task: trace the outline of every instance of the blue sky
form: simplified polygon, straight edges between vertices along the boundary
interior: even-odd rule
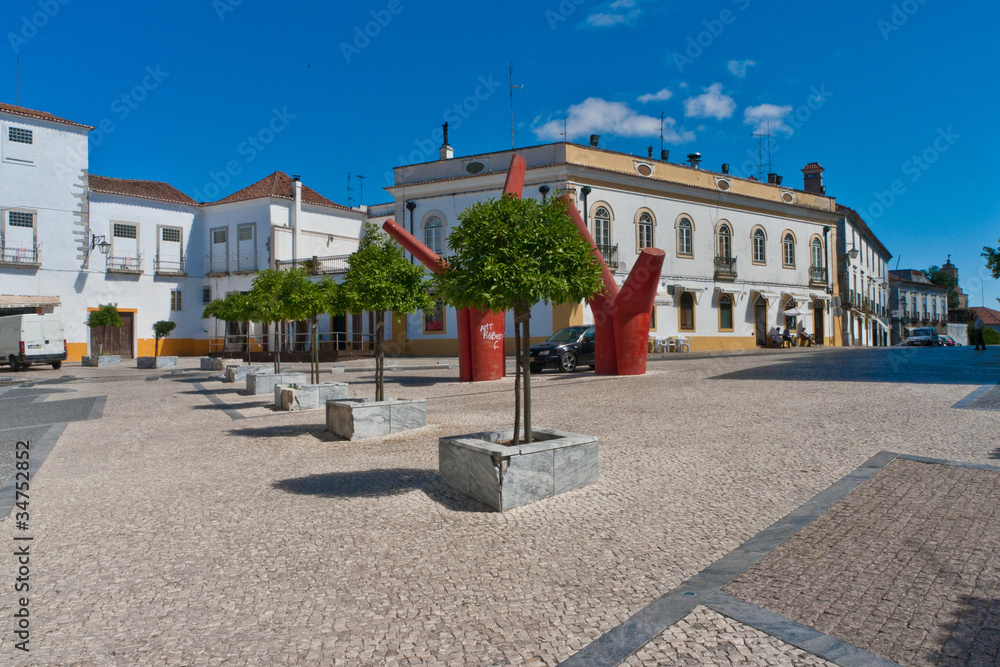
[[[833,3],[750,0],[657,1],[519,0],[497,3],[409,0],[277,3],[260,0],[180,0],[170,3],[68,0],[6,0],[0,66],[0,101],[15,103],[17,53],[21,58],[21,104],[105,129],[92,135],[91,171],[108,176],[164,180],[199,199],[220,198],[277,170],[301,174],[308,185],[338,202],[347,204],[347,173],[364,175],[363,203],[374,204],[391,199],[383,190],[391,167],[436,158],[440,124],[451,121],[451,143],[459,155],[503,149],[511,142],[508,66],[514,66],[516,146],[561,140],[564,126],[577,142],[597,132],[605,148],[644,155],[649,145],[659,152],[661,112],[672,161],[698,150],[711,170],[729,162],[737,174],[756,172],[757,141],[750,134],[770,123],[774,170],[798,188],[804,164],[818,160],[826,169],[827,192],[860,212],[905,269],[942,264],[950,253],[972,303],[997,306],[1000,286],[985,273],[980,251],[1000,238],[1000,189],[990,181],[1000,150],[996,121],[1000,54],[994,33],[1000,22],[1000,3],[984,0],[957,4],[936,0],[874,0]],[[360,201],[359,179],[353,178],[352,205]]]

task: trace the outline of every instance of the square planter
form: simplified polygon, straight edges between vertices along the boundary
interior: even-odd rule
[[[371,399],[347,399],[327,402],[326,407],[327,430],[349,440],[381,436],[410,429],[426,426],[426,399],[406,399],[378,401]]]
[[[251,395],[274,395],[275,387],[280,384],[287,385],[291,384],[304,385],[308,383],[308,375],[304,373],[283,373],[279,374],[271,373],[252,373],[246,376],[246,392]]]
[[[223,371],[225,360],[221,358],[207,357],[200,358],[200,370],[207,371]]]
[[[119,355],[106,355],[100,356],[82,357],[81,364],[86,367],[94,367],[115,366],[120,365],[120,361],[121,359]]]
[[[178,356],[162,356],[158,357],[137,357],[137,369],[156,369],[177,367],[178,363]]]
[[[533,444],[514,447],[497,444],[512,439],[513,429],[439,438],[439,470],[441,481],[463,494],[501,512],[588,485],[598,480],[598,441],[596,437],[540,428],[533,431]]]
[[[317,410],[324,407],[328,401],[348,398],[348,385],[344,383],[336,383],[330,382],[319,384],[309,384],[297,386],[290,386],[282,384],[277,385],[274,390],[275,407],[286,411]]]
[[[248,375],[255,373],[265,373],[274,368],[271,364],[261,365],[247,365],[243,364],[235,365],[230,364],[225,367],[225,376],[223,381],[233,383],[246,381]]]

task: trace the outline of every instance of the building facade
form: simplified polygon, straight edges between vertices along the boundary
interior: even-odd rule
[[[948,287],[933,285],[922,270],[890,270],[889,277],[891,319],[891,344],[895,345],[905,342],[913,328],[922,327],[933,327],[941,334],[948,334]]]
[[[843,312],[841,336],[843,345],[866,346],[889,346],[891,339],[889,317],[890,302],[889,297],[888,263],[892,255],[878,239],[858,213],[850,208],[838,206],[841,217],[838,223],[838,241],[837,252],[840,290],[839,303]]]
[[[512,154],[519,153],[527,162],[524,196],[540,199],[567,192],[580,211],[616,279],[622,283],[644,247],[661,248],[667,253],[651,324],[651,335],[689,337],[692,350],[743,349],[766,344],[770,329],[803,326],[819,343],[836,344],[840,327],[830,303],[837,290],[837,273],[830,270],[840,215],[833,199],[822,193],[784,187],[777,177],[766,183],[701,168],[700,155],[692,154],[684,165],[567,143],[556,144],[456,158],[446,145],[440,161],[395,168],[395,218],[432,249],[447,257],[449,231],[457,225],[460,213],[476,202],[500,196]],[[407,317],[405,331],[394,331],[395,341],[414,354],[455,354],[455,311],[442,307],[435,311]],[[594,317],[586,304],[539,304],[532,312],[532,331],[541,339],[563,326],[591,323]]]

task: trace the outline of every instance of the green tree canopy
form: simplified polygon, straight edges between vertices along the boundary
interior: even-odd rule
[[[1000,247],[996,248],[984,247],[982,255],[985,258],[987,267],[995,279],[1000,279]],[[1000,239],[998,239],[998,243],[1000,243]]]
[[[925,275],[931,283],[949,288],[948,295],[948,307],[952,310],[957,309],[959,304],[958,289],[958,281],[955,276],[936,265],[935,265],[924,271]]]
[[[154,356],[158,356],[158,346],[161,339],[170,335],[177,326],[175,322],[167,320],[161,320],[154,323],[153,328],[155,342],[154,343]]]
[[[103,349],[106,343],[107,327],[111,326],[117,328],[123,326],[122,318],[118,312],[116,303],[100,304],[98,309],[89,313],[86,324],[91,328],[101,328],[102,332],[99,355],[103,357]]]
[[[299,268],[282,272],[279,288],[279,300],[284,306],[285,319],[296,320],[307,320],[311,321],[312,358],[310,371],[312,383],[319,383],[319,349],[317,319],[320,314],[345,311],[346,306],[342,288],[328,276],[318,281],[311,278],[312,272],[307,269]]]

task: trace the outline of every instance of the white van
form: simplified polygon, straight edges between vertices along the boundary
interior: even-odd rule
[[[0,317],[0,362],[10,365],[12,370],[17,371],[25,370],[32,364],[51,364],[54,369],[60,369],[62,361],[67,359],[67,347],[63,328],[58,315],[36,315],[26,314]]]

